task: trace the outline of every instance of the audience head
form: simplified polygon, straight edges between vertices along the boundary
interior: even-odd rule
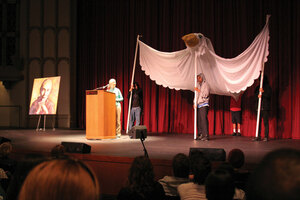
[[[58,159],[44,162],[38,165],[30,172],[25,180],[19,195],[19,200],[36,200],[40,199],[51,200],[73,200],[80,199],[98,200],[100,195],[99,192],[99,186],[98,181],[93,171],[86,165],[83,162],[71,159]]]
[[[55,146],[51,149],[51,156],[55,158],[62,158],[66,156],[64,155],[66,151],[64,146],[60,144]]]
[[[300,151],[295,149],[280,149],[272,152],[266,155],[258,166],[255,170],[250,176],[246,193],[247,199],[252,200],[280,200],[285,199],[294,200],[299,199],[300,195]]]
[[[172,165],[173,169],[173,173],[175,177],[184,178],[188,178],[189,176],[190,164],[189,159],[185,154],[181,153],[175,155],[173,159]]]
[[[228,161],[235,169],[239,169],[240,168],[244,165],[244,161],[245,159],[243,151],[239,149],[233,149],[229,152],[228,157]]]
[[[228,171],[227,170],[217,169],[217,170],[209,174],[205,182],[206,199],[211,200],[232,200],[234,195],[235,190],[234,181],[232,177]]]
[[[229,173],[234,179],[234,173],[235,175],[234,169],[231,164],[227,162],[224,162],[220,164],[217,168],[219,170],[224,170],[228,172],[229,172]]]
[[[145,185],[152,184],[154,181],[154,176],[153,167],[151,162],[149,158],[144,156],[139,156],[135,158],[131,166],[128,179],[129,179],[129,185],[133,186],[134,187],[139,187]]]
[[[206,178],[211,171],[211,164],[209,160],[204,156],[202,152],[198,151],[194,151],[190,154],[191,172],[194,176],[194,177],[193,181],[199,185],[204,184]]]
[[[1,144],[0,147],[0,158],[4,158],[8,157],[8,156],[12,151],[12,144],[9,142],[5,142]]]

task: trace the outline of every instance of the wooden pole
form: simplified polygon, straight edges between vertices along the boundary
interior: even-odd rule
[[[261,98],[258,98],[258,103],[257,116],[256,131],[255,137],[258,137],[259,126],[260,122],[260,117],[261,107],[262,95],[262,91],[261,93],[260,89],[263,88],[263,84],[264,70],[265,63],[264,60],[263,60],[261,74],[260,84],[259,95],[261,95]],[[269,23],[269,19],[271,15],[267,15],[266,18],[266,23]],[[265,57],[264,55],[263,59],[264,57]]]
[[[256,137],[258,137],[259,126],[260,122],[260,117],[261,107],[262,96],[261,97],[261,98],[258,98],[258,103],[257,116],[256,131]],[[259,95],[263,95],[262,94],[262,91],[261,93],[260,89],[263,88],[263,84],[264,70],[264,63],[262,69],[261,74],[260,83]]]
[[[133,85],[135,73],[136,62],[137,56],[138,45],[139,37],[142,37],[139,35],[137,35],[136,47],[135,51],[135,55],[134,59],[133,68],[131,81],[130,88]],[[129,130],[130,114],[131,106],[132,96],[132,92],[130,92],[129,104],[128,109],[127,125],[126,131],[127,135]]]
[[[194,113],[194,140],[198,139],[197,138],[197,98],[196,100],[197,95],[197,91],[195,89],[194,94],[194,106],[195,104]],[[194,69],[195,73],[194,78],[194,86],[196,89],[197,85],[197,64],[196,60],[197,62],[197,56],[195,51],[194,56],[195,56],[194,61]]]

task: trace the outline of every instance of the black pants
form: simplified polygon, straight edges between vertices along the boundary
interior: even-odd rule
[[[205,107],[197,108],[197,123],[198,135],[203,135],[203,137],[207,137],[207,138],[209,137],[208,128],[208,120],[207,116],[209,107],[207,106],[203,106]]]
[[[261,125],[262,119],[264,124],[265,130],[265,138],[268,138],[269,136],[269,110],[261,110],[260,117],[259,129],[258,134],[259,139],[261,136]]]

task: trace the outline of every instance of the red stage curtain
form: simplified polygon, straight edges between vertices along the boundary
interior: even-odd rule
[[[176,51],[185,48],[184,42],[180,39],[183,35],[194,32],[201,32],[211,40],[218,55],[229,58],[236,56],[246,49],[261,30],[265,23],[266,14],[271,14],[270,23],[270,53],[265,68],[265,72],[268,76],[273,90],[270,123],[270,137],[300,139],[300,104],[300,38],[300,1],[262,0],[245,1],[223,0],[213,0],[209,1],[193,0],[186,1],[178,0],[112,0],[108,1],[90,0],[78,0],[77,51],[77,83],[78,127],[85,128],[85,90],[95,88],[106,84],[110,78],[116,78],[117,86],[122,92],[125,99],[122,105],[122,128],[126,129],[128,102],[127,96],[131,78],[137,34],[143,34],[142,41],[160,51]],[[139,82],[144,92],[144,103],[143,122],[150,132],[177,133],[193,133],[193,93],[189,91],[176,91],[158,86],[145,75],[141,70],[137,60],[135,80]],[[210,100],[209,121],[209,132],[216,135],[231,134],[232,130],[230,113],[229,109],[230,97],[212,95]],[[247,136],[255,136],[256,114],[254,90],[259,82],[255,82],[253,86],[247,89],[242,98],[243,119],[242,126],[242,135]]]

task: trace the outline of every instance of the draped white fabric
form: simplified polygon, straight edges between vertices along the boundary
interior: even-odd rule
[[[150,79],[154,81],[159,85],[173,89],[180,90],[189,90],[194,91],[195,63],[195,61],[197,70],[195,74],[204,73],[212,94],[223,95],[237,97],[240,92],[245,90],[254,83],[254,80],[258,78],[263,65],[267,60],[268,53],[269,27],[268,29],[269,16],[267,16],[266,24],[261,32],[256,37],[250,46],[241,54],[234,58],[229,59],[223,58],[215,54],[213,47],[210,40],[204,36],[200,38],[200,43],[196,46],[192,48],[188,47],[184,50],[173,52],[162,52],[154,49],[139,40],[140,65],[145,74],[150,76]]]

